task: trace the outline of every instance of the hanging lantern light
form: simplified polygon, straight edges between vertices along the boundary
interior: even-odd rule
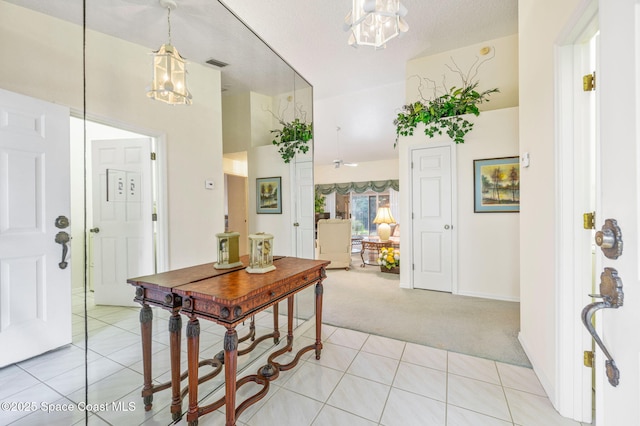
[[[171,25],[170,18],[171,10],[176,8],[177,5],[174,0],[159,0],[162,7],[166,8],[168,12],[168,43],[162,45],[158,51],[153,52],[153,77],[150,89],[147,93],[148,97],[174,105],[181,104],[190,105],[192,97],[187,88],[186,79],[187,74],[185,61],[180,55],[177,50],[171,43]]]

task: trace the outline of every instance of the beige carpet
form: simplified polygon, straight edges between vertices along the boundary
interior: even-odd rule
[[[378,335],[517,365],[532,367],[517,339],[519,328],[519,303],[455,295],[435,291],[400,289],[398,275],[382,273],[374,266],[360,267],[359,258],[354,257],[353,267],[349,270],[327,270],[327,278],[324,282],[323,311],[323,323]]]

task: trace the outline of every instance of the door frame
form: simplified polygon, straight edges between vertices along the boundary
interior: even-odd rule
[[[558,207],[556,215],[556,286],[557,346],[555,395],[550,395],[553,404],[561,415],[589,424],[592,420],[592,369],[583,366],[583,352],[592,350],[592,339],[580,321],[582,309],[593,300],[587,295],[591,292],[591,283],[593,278],[592,257],[575,248],[584,247],[588,230],[582,229],[581,216],[588,211],[585,207],[588,202],[589,194],[580,183],[584,178],[584,171],[579,167],[586,154],[585,138],[580,138],[583,127],[574,123],[582,121],[581,99],[584,95],[579,84],[584,50],[580,45],[584,43],[585,38],[597,31],[598,0],[589,0],[578,10],[556,46],[555,76],[556,86],[555,104],[557,128],[555,149],[556,159],[556,202]],[[595,170],[596,187],[598,185],[598,171]]]
[[[413,169],[412,160],[414,152],[420,150],[448,147],[450,148],[451,195],[451,222],[452,226],[451,230],[452,234],[451,247],[451,270],[452,277],[451,294],[458,294],[458,241],[457,227],[458,223],[457,218],[457,154],[456,145],[451,141],[442,141],[438,142],[430,142],[428,146],[422,145],[415,145],[408,148],[406,161],[409,167],[407,167],[409,178],[409,192],[408,203],[404,204],[409,206],[408,216],[409,222],[409,235],[415,235],[414,222],[412,216],[415,209],[415,204],[414,202],[416,189],[413,184]],[[408,272],[409,278],[409,288],[414,289],[416,288],[414,283],[415,275],[412,265],[414,257],[414,249],[415,239],[411,239],[409,250],[401,249],[401,254],[407,251],[409,252],[409,257],[401,257],[401,274]],[[402,236],[401,238],[401,248],[402,246]],[[406,268],[402,268],[404,264]]]
[[[82,111],[71,109],[70,116],[80,120],[85,120],[124,130],[152,138],[152,151],[156,153],[156,160],[151,163],[151,172],[155,183],[154,188],[156,204],[157,220],[155,226],[155,269],[157,273],[168,270],[169,264],[168,227],[169,220],[168,216],[167,173],[167,158],[166,135],[153,130],[130,125],[121,121],[92,114],[84,115]],[[86,171],[91,162],[91,152],[86,135],[82,141],[84,152],[82,170]],[[82,227],[76,227],[77,232],[83,232],[76,237],[88,245],[88,224],[90,220],[85,214]],[[75,256],[80,256],[85,270],[85,280],[88,280],[89,266],[89,259],[85,257],[86,249],[81,254],[76,251]],[[80,165],[72,157],[71,162],[72,171]],[[92,201],[86,199],[86,189],[82,197],[85,206]],[[72,257],[75,250],[70,250]]]

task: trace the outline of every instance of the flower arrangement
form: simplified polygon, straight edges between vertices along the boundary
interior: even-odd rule
[[[391,269],[395,267],[399,267],[400,261],[400,250],[392,247],[386,248],[381,248],[379,253],[378,260],[378,264],[382,267],[389,269]]]

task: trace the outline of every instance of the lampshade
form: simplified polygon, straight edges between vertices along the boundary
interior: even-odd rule
[[[180,55],[177,50],[171,43],[171,29],[170,16],[171,10],[176,7],[176,3],[171,0],[160,0],[160,4],[168,9],[168,25],[169,43],[163,44],[158,51],[153,52],[154,56],[153,61],[153,76],[151,86],[147,94],[148,97],[171,104],[183,104],[190,105],[192,97],[187,88],[186,77],[187,73],[185,60]]]
[[[389,207],[379,207],[377,211],[376,217],[374,219],[373,223],[376,224],[380,224],[387,223],[385,224],[395,223],[395,219],[393,217]]]
[[[352,9],[345,18],[345,31],[350,31],[348,44],[354,47],[361,45],[365,45],[372,46],[377,49],[385,48],[388,41],[409,30],[408,25],[403,17],[407,14],[407,9],[401,4],[399,0],[353,0]]]
[[[390,237],[390,223],[395,223],[395,220],[392,215],[389,207],[379,207],[376,216],[373,221],[374,224],[378,224],[377,231],[379,237],[381,241],[388,241]]]

